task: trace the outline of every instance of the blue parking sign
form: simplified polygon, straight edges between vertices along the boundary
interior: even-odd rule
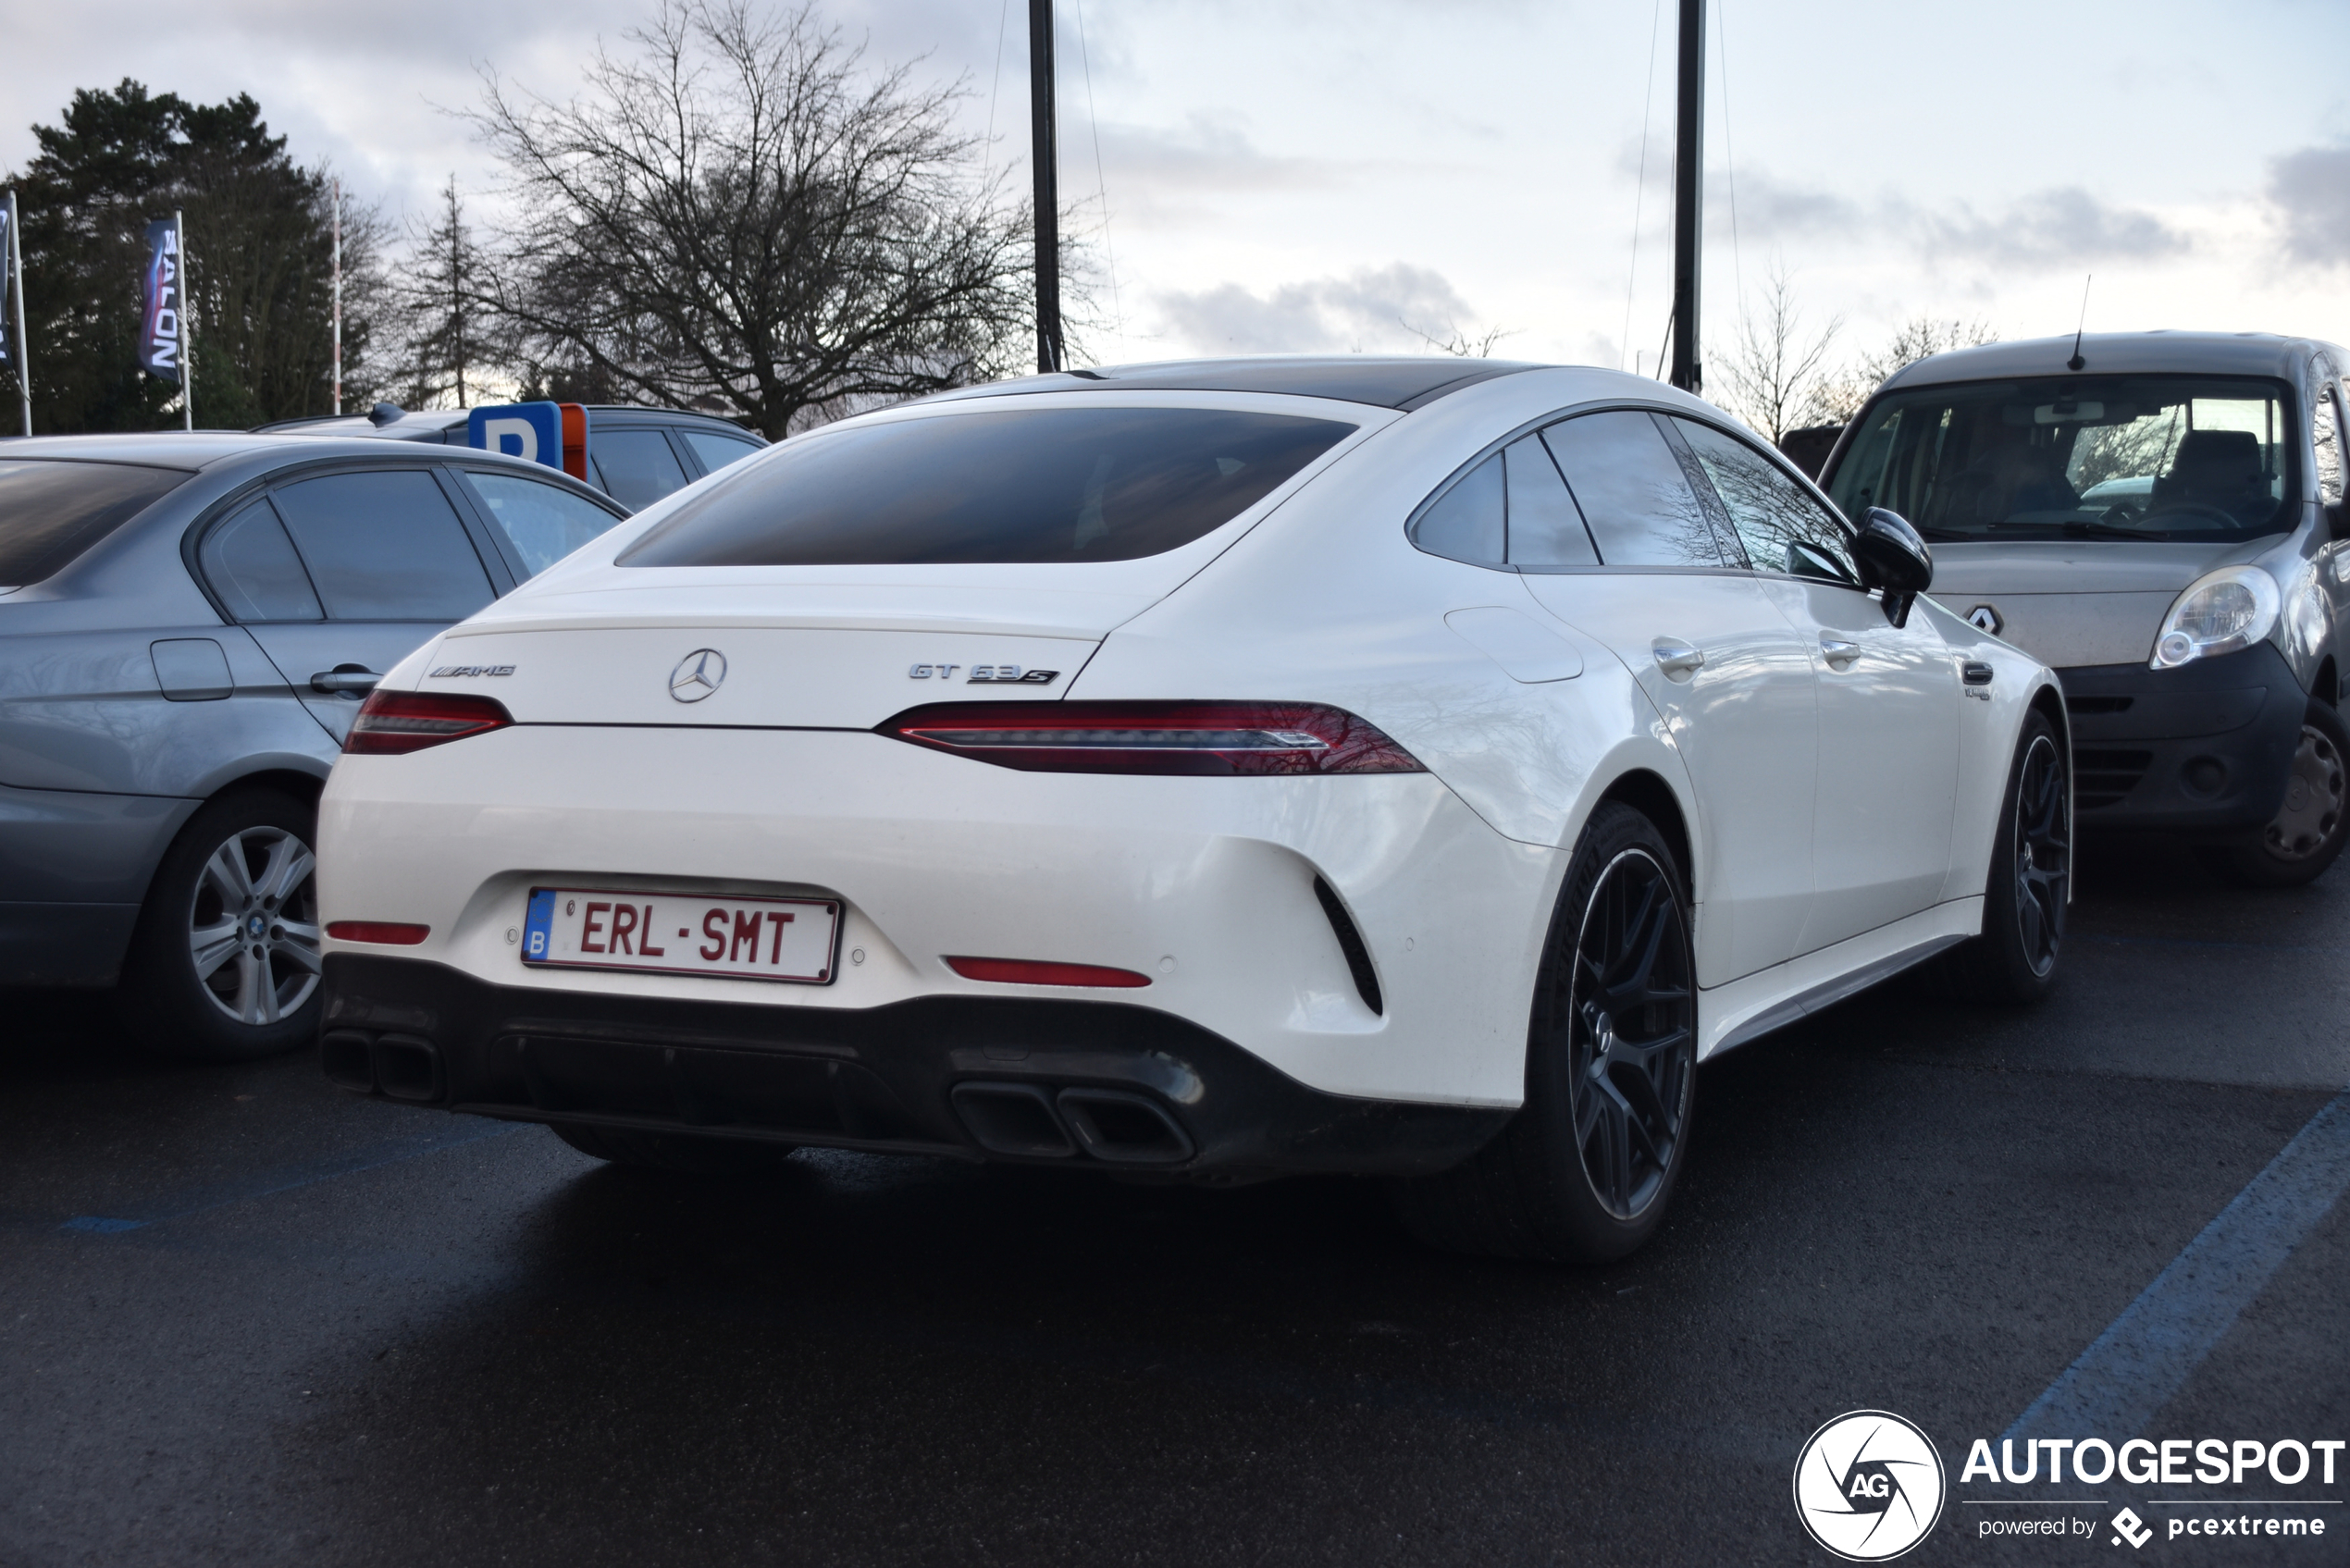
[[[537,401],[502,405],[477,406],[469,412],[468,444],[476,449],[501,452],[562,469],[563,451],[561,407],[553,401]]]

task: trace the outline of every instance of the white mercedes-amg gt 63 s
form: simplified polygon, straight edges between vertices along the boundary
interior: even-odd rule
[[[1621,373],[1487,362],[1347,357],[1187,363],[1070,373],[969,389],[838,422],[755,455],[640,513],[402,662],[365,702],[319,808],[327,1073],[339,1084],[399,1101],[547,1124],[575,1148],[614,1161],[717,1172],[758,1167],[804,1145],[1011,1161],[1212,1182],[1306,1171],[1386,1174],[1415,1233],[1460,1250],[1567,1260],[1621,1256],[1654,1232],[1688,1155],[1696,1064],[1930,957],[1973,994],[2023,1001],[2051,983],[2069,900],[2071,797],[2065,707],[2047,670],[1931,601],[1928,549],[1890,512],[1849,525],[1797,471],[1704,401]]]

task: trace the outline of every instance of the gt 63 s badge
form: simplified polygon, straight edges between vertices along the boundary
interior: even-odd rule
[[[1881,1411],[1856,1411],[1829,1421],[1812,1435],[1799,1456],[1794,1475],[1794,1497],[1799,1517],[1812,1537],[1831,1553],[1851,1562],[1879,1562],[1900,1556],[1925,1537],[1937,1521],[1946,1499],[1946,1477],[1937,1450],[1923,1431],[1903,1417]]]

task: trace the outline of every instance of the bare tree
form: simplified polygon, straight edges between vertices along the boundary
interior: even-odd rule
[[[1741,312],[1738,335],[1717,365],[1729,408],[1775,444],[1791,429],[1822,422],[1820,406],[1827,388],[1827,356],[1844,325],[1841,315],[1831,317],[1816,334],[1806,334],[1794,291],[1792,275],[1775,263],[1764,286],[1759,313]]]
[[[1422,340],[1431,352],[1462,357],[1489,358],[1498,341],[1515,333],[1516,329],[1494,327],[1474,336],[1453,323],[1447,322],[1445,337],[1440,338],[1399,316],[1397,320],[1405,330]]]
[[[1817,424],[1843,424],[1854,416],[1876,387],[1899,369],[1933,354],[1998,341],[1998,334],[1986,321],[1917,315],[1903,323],[1879,349],[1861,354],[1844,375],[1824,385],[1814,411]]]
[[[439,407],[446,398],[464,409],[479,391],[483,362],[492,360],[476,302],[489,279],[487,265],[467,222],[456,179],[451,174],[441,193],[438,211],[429,221],[409,223],[409,261],[396,290],[405,340],[395,377],[395,391],[405,407]]]
[[[1033,311],[1026,214],[976,172],[977,142],[956,130],[951,112],[963,89],[920,90],[903,67],[874,71],[807,6],[777,17],[746,0],[666,0],[653,21],[626,34],[633,55],[598,54],[585,97],[562,104],[516,93],[492,77],[476,125],[510,167],[519,211],[475,298],[514,333],[517,352],[530,363],[603,381],[627,401],[719,408],[777,439],[831,412],[996,377],[1024,357]]]

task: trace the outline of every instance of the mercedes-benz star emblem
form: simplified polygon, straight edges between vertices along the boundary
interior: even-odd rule
[[[725,679],[727,666],[724,655],[714,648],[701,648],[686,655],[674,670],[669,681],[670,696],[681,702],[698,702],[714,694]]]
[[[1968,612],[1966,620],[1980,630],[1994,636],[1999,635],[2003,629],[2004,622],[1995,607],[1988,604],[1978,604]]]

